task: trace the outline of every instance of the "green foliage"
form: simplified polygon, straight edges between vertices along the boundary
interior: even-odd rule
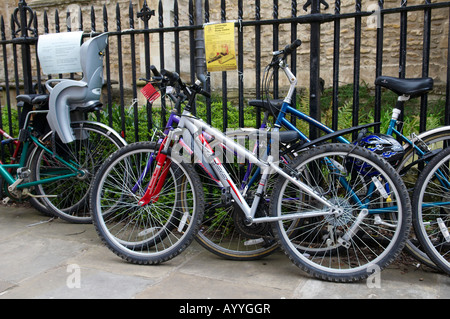
[[[353,85],[347,85],[339,88],[338,113],[338,129],[348,128],[352,126],[353,110]],[[366,124],[375,122],[375,92],[365,82],[360,86],[359,93],[359,124]],[[405,101],[403,113],[404,117],[403,122],[403,133],[407,135],[420,132],[420,97],[406,102]],[[444,125],[445,97],[437,99],[429,98],[428,103],[427,121],[426,128],[429,130]],[[390,120],[392,115],[392,111],[396,104],[398,95],[388,90],[383,90],[381,96],[381,123],[380,132],[386,132]],[[322,114],[322,120],[327,126],[331,126],[332,112],[332,88],[324,91],[321,102]]]
[[[224,119],[223,103],[221,99],[218,95],[214,95],[211,100],[211,125],[216,128],[223,129],[223,117]],[[232,129],[239,128],[239,108],[228,101],[226,111],[227,127]],[[256,127],[256,108],[246,106],[246,103],[244,103],[244,127]],[[197,116],[205,121],[207,120],[207,105],[204,99],[200,98],[196,104],[196,112]]]
[[[11,119],[9,116],[7,107],[5,106],[6,107],[2,107],[1,111],[2,121],[2,128],[9,134],[13,136],[17,135],[19,131],[19,122],[18,118],[19,118],[17,109],[12,107],[11,112]],[[10,132],[9,126],[10,120],[12,124],[12,132]]]
[[[353,85],[346,85],[339,88],[338,109],[338,129],[342,129],[352,127],[353,109]],[[373,123],[375,118],[375,95],[373,90],[364,82],[359,88],[359,124]],[[414,99],[405,103],[404,112],[403,132],[407,135],[413,132],[419,133],[420,117],[420,99]],[[444,125],[444,111],[445,97],[437,100],[429,98],[427,117],[427,130]],[[385,132],[392,114],[392,110],[396,103],[397,96],[388,90],[383,90],[381,98],[381,132]],[[137,106],[139,140],[150,140],[155,133],[148,128],[148,121],[147,106]],[[211,100],[211,125],[219,129],[223,130],[223,105],[221,97],[215,93]],[[331,128],[332,118],[332,89],[327,89],[321,96],[321,121]],[[123,109],[125,138],[129,143],[135,141],[135,133],[134,108],[130,106]],[[239,128],[239,108],[232,102],[228,100],[226,110],[227,128]],[[296,108],[304,113],[309,114],[309,92],[307,89],[297,94],[297,103]],[[256,127],[256,108],[248,107],[245,100],[244,107],[244,127]],[[113,105],[111,114],[113,127],[118,133],[122,132],[122,117],[119,105]],[[151,128],[162,130],[161,107],[153,106],[151,114]],[[207,105],[204,97],[199,97],[196,103],[196,115],[207,122]],[[91,115],[91,119],[107,124],[109,123],[109,116],[106,106],[99,116]],[[309,134],[309,125],[303,121],[296,120],[294,125],[307,135]],[[166,112],[166,121],[173,107],[167,101]]]

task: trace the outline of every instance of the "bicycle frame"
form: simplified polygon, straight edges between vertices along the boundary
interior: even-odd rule
[[[290,130],[296,131],[300,136],[300,138],[306,142],[311,142],[309,138],[289,121],[286,117],[286,114],[290,114],[301,120],[305,121],[327,134],[335,133],[335,131],[308,115],[292,107],[292,98],[295,87],[297,83],[297,79],[293,74],[284,60],[280,62],[279,67],[283,70],[290,83],[290,87],[287,95],[284,100],[274,126],[280,128],[282,126]],[[413,139],[409,139],[398,130],[396,128],[398,117],[401,111],[394,107],[393,112],[386,134],[393,136],[394,134],[404,143],[414,148],[415,152],[421,157],[427,154],[415,144]],[[350,144],[351,142],[342,136],[337,136],[336,138],[338,142]],[[399,97],[400,101],[405,101],[405,97]]]
[[[294,130],[299,134],[300,138],[306,142],[311,142],[310,139],[297,128],[286,118],[286,114],[290,114],[301,120],[305,121],[327,134],[335,133],[335,131],[315,119],[291,106],[293,93],[298,80],[293,74],[284,60],[282,60],[279,65],[289,80],[290,84],[290,88],[286,97],[283,102],[274,126],[278,128],[284,127],[290,130]],[[423,150],[414,142],[414,138],[409,139],[400,131],[396,128],[401,110],[394,108],[392,114],[386,134],[392,136],[395,134],[397,138],[401,140],[406,145],[411,146],[419,157],[419,161],[425,161],[424,157],[428,152]],[[441,172],[436,172],[437,176],[441,184],[445,187],[450,188],[450,182],[443,178]],[[342,136],[336,136],[336,139],[340,142],[349,144],[350,142]],[[403,96],[399,96],[399,101],[407,101],[409,98]],[[427,204],[427,206],[431,206],[447,204],[448,203],[436,203],[432,204]],[[370,213],[378,213],[375,211],[371,210]]]
[[[314,192],[309,186],[295,179],[285,172],[274,163],[272,155],[262,160],[258,159],[253,153],[236,143],[221,132],[195,117],[185,108],[180,118],[172,112],[165,130],[166,137],[162,143],[156,157],[157,165],[144,195],[138,202],[142,206],[158,199],[160,186],[162,182],[170,164],[165,161],[170,147],[176,147],[169,142],[177,140],[176,145],[185,149],[189,155],[189,161],[192,154],[197,155],[196,163],[199,163],[208,174],[212,170],[204,169],[206,165],[210,166],[215,174],[215,178],[210,174],[220,187],[231,194],[235,201],[241,207],[249,222],[265,222],[278,220],[329,215],[336,213],[336,208],[328,200]],[[261,197],[264,193],[268,177],[273,171],[288,179],[311,196],[329,208],[329,211],[324,210],[320,212],[302,213],[295,213],[288,216],[278,217],[263,217],[255,218],[256,211]],[[263,173],[257,188],[255,197],[250,207],[223,166],[219,158],[214,153],[203,134],[208,134],[239,156],[256,165]],[[283,125],[297,132],[304,140],[310,142],[307,137],[285,119],[285,114],[290,113],[317,126],[327,133],[335,132],[312,118],[290,106],[293,93],[297,81],[286,64],[280,64],[291,83],[290,89],[275,124],[275,133]],[[194,140],[193,148],[188,146],[182,138],[185,129],[189,132],[188,136]],[[371,210],[370,213],[382,213],[395,210],[395,206],[382,209]],[[364,209],[368,212],[366,205],[353,193],[354,200]],[[133,188],[133,192],[137,191],[143,177],[147,174],[148,170],[146,170]],[[337,136],[338,141],[346,143],[351,143],[341,136]],[[351,187],[342,178],[341,183],[350,191]],[[172,131],[172,124],[178,122],[178,128]],[[147,164],[148,169],[155,159],[151,158]],[[377,186],[373,185],[369,190],[371,194]],[[254,176],[249,184],[255,181]]]
[[[21,156],[19,163],[5,164],[0,164],[0,176],[8,183],[10,190],[19,189],[23,189],[42,184],[49,183],[62,179],[78,176],[82,176],[84,172],[80,170],[73,164],[69,163],[46,147],[36,137],[28,132],[32,129],[28,127],[29,116],[34,113],[38,113],[49,112],[47,111],[31,111],[27,116],[23,130],[27,130],[27,137],[23,143],[22,154],[27,154],[31,142],[34,143],[37,147],[42,148],[45,152],[54,157],[68,168],[71,172],[66,174],[48,178],[37,181],[22,183],[23,179],[14,177],[11,173],[11,169],[17,169],[26,167],[27,156]]]
[[[198,150],[202,150],[202,155],[211,166],[225,189],[230,192],[236,203],[241,207],[249,222],[256,223],[299,218],[329,215],[336,213],[334,205],[325,198],[319,195],[307,185],[302,182],[295,179],[281,169],[273,160],[273,156],[268,156],[267,160],[259,160],[253,153],[226,136],[225,134],[193,116],[190,112],[185,110],[180,119],[178,129],[173,131],[169,132],[167,140],[177,140],[177,135],[186,137],[184,129],[186,129],[192,138],[195,146]],[[264,193],[266,184],[268,177],[273,171],[286,178],[330,209],[328,211],[305,213],[295,213],[288,216],[276,217],[261,217],[255,218],[256,211],[261,197],[256,195],[250,207],[233,181],[219,159],[214,153],[209,144],[203,136],[203,131],[212,136],[222,144],[233,150],[238,155],[261,168],[262,175],[255,194],[260,195]],[[169,150],[169,143],[165,143],[164,147],[161,148],[159,154],[166,154]]]
[[[12,137],[2,129],[0,127],[0,133],[4,138],[5,136],[6,140],[2,140],[1,143],[3,145],[10,143],[13,143],[15,147],[12,155],[11,162],[10,164],[14,164],[16,161],[17,157],[19,153],[20,142]],[[0,160],[0,165],[6,164],[1,161]]]

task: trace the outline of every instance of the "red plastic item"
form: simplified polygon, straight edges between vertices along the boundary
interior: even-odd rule
[[[146,98],[149,102],[149,103],[153,103],[154,101],[160,97],[160,93],[155,89],[151,83],[146,84],[141,90],[141,92]]]

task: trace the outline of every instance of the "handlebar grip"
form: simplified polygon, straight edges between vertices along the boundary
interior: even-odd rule
[[[301,40],[297,39],[292,43],[288,45],[284,48],[284,51],[285,55],[291,54],[293,52],[302,44]]]
[[[162,68],[161,73],[162,75],[168,78],[169,81],[173,83],[173,82],[177,82],[180,78],[177,72],[171,72],[167,70],[163,69]]]
[[[149,67],[152,72],[154,76],[158,77],[162,76],[161,75],[157,69],[155,65],[150,65],[150,67]]]

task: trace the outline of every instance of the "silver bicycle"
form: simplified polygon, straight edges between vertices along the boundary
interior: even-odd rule
[[[168,260],[183,252],[198,232],[205,208],[205,189],[193,165],[201,165],[216,182],[223,202],[235,205],[235,211],[246,226],[263,225],[270,227],[278,243],[294,264],[316,277],[327,280],[344,282],[360,280],[390,264],[401,251],[408,236],[411,223],[411,209],[407,190],[397,172],[384,160],[372,152],[354,145],[340,143],[314,147],[303,152],[287,165],[279,165],[279,155],[263,152],[264,156],[258,156],[226,135],[193,115],[190,111],[197,93],[207,95],[198,84],[186,85],[177,74],[162,70],[161,74],[169,80],[174,88],[188,97],[177,127],[169,132],[161,143],[144,142],[131,144],[115,152],[100,168],[94,180],[90,198],[93,222],[100,237],[113,252],[128,261],[141,264],[157,264]],[[234,180],[226,166],[240,159],[245,159],[260,168],[261,174],[254,196],[247,198],[236,185],[240,180]],[[277,129],[269,135],[269,149],[276,149]],[[211,146],[213,141],[217,145],[226,145],[228,156],[224,156]],[[267,182],[273,173],[278,175],[274,185],[268,193]],[[261,203],[268,204],[268,209],[261,211]]]

